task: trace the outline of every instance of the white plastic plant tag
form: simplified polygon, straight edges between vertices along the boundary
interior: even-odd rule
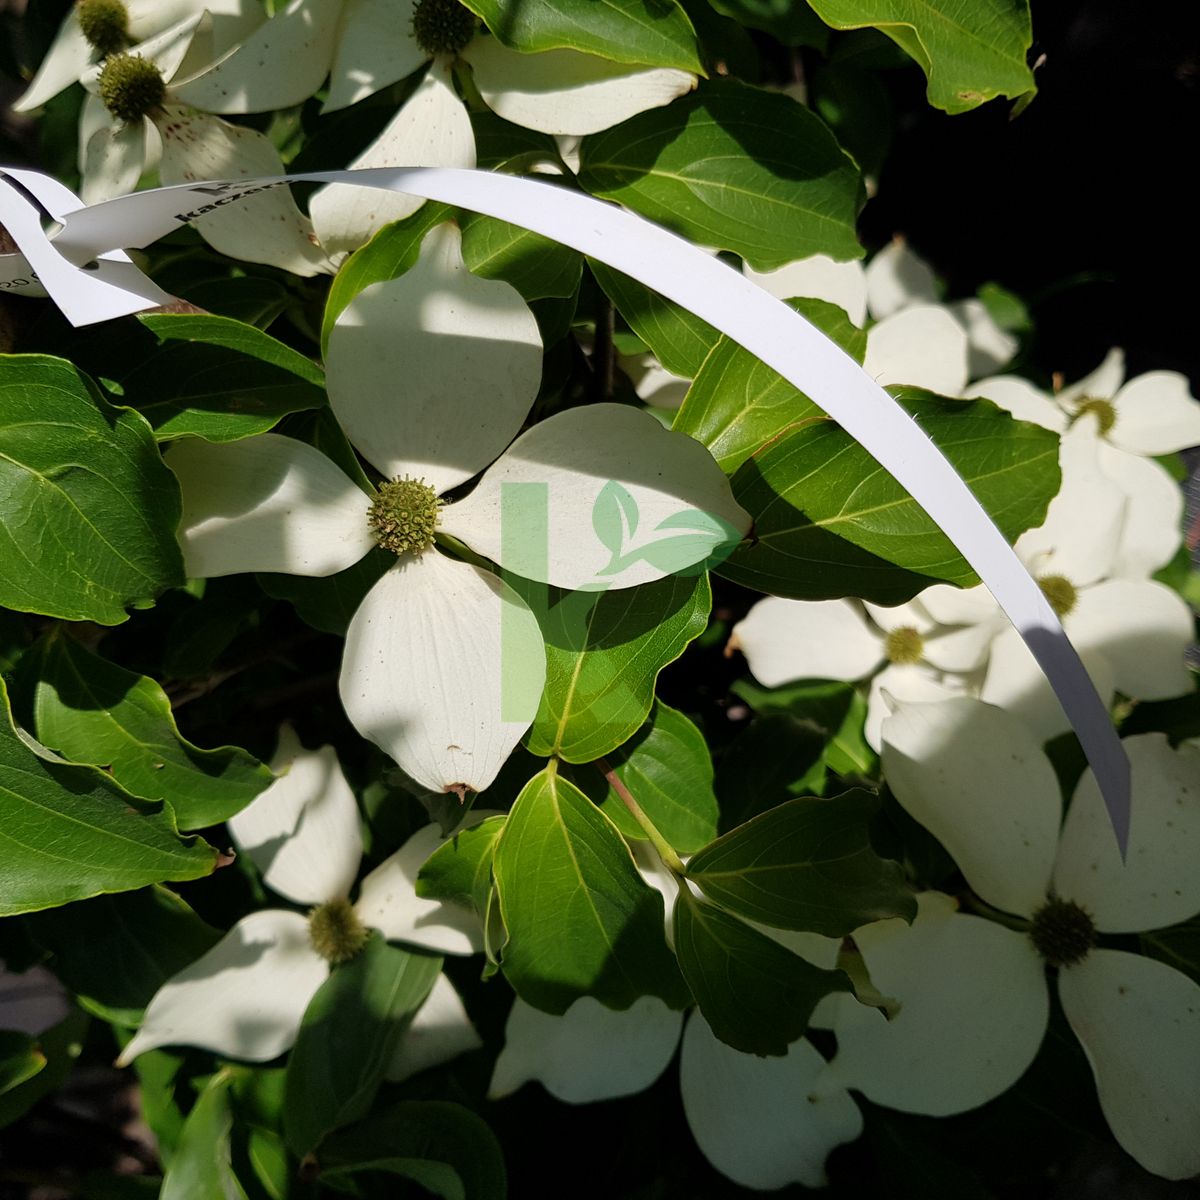
[[[262,190],[292,182],[349,183],[401,191],[495,217],[559,241],[626,274],[694,313],[767,363],[836,419],[925,509],[991,591],[1040,664],[1073,725],[1102,790],[1119,846],[1124,854],[1130,823],[1130,767],[1107,711],[1048,601],[960,476],[905,411],[841,349],[796,312],[705,251],[638,216],[561,186],[497,173],[451,168],[398,167],[197,183],[139,192],[61,214],[62,227],[51,243],[26,200],[13,189],[0,187],[0,217],[39,275],[45,289],[74,324],[86,324],[164,303],[164,297],[149,298],[146,277],[123,281],[109,252],[146,245],[196,218]],[[0,171],[37,196],[45,176],[30,171],[0,167]]]

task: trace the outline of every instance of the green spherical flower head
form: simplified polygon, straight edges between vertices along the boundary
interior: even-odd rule
[[[363,924],[348,900],[337,899],[318,906],[311,910],[308,920],[310,942],[315,952],[331,964],[343,963],[355,957],[362,951],[369,937],[369,930]]]
[[[155,64],[139,56],[122,53],[110,56],[105,62],[99,77],[99,96],[113,117],[127,124],[137,122],[162,106],[166,96],[166,87],[161,73]]]
[[[1030,936],[1038,953],[1048,964],[1056,967],[1069,966],[1084,959],[1097,942],[1096,928],[1089,914],[1075,902],[1052,896],[1032,916]]]
[[[1078,597],[1077,589],[1065,576],[1055,574],[1042,577],[1038,580],[1039,586],[1058,617],[1063,618],[1075,608]]]
[[[1117,415],[1114,406],[1109,400],[1093,398],[1085,398],[1080,404],[1076,413],[1076,419],[1090,413],[1097,417],[1100,435],[1107,435],[1115,424]]]
[[[924,638],[914,627],[897,627],[888,633],[884,649],[886,659],[890,663],[900,665],[910,665],[918,663],[922,655]]]
[[[415,8],[412,21],[412,32],[420,47],[429,55],[451,54],[456,55],[468,44],[475,32],[476,20],[474,15],[457,0],[419,0]]]
[[[128,33],[129,19],[127,10],[122,0],[78,0],[76,11],[81,31],[88,42],[103,58],[124,49],[129,40]]]
[[[440,502],[434,490],[422,481],[406,477],[381,484],[376,497],[368,512],[368,521],[379,545],[398,555],[423,552],[433,544],[435,531],[439,518]]]

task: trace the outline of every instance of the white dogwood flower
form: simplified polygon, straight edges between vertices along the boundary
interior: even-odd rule
[[[977,623],[955,628],[939,625],[918,601],[890,608],[848,600],[804,601],[769,596],[755,604],[745,618],[734,626],[729,645],[744,654],[757,681],[771,688],[800,679],[832,679],[853,682],[870,677],[865,737],[875,750],[880,749],[879,727],[888,711],[885,695],[908,700],[937,700],[961,693],[968,684],[964,677],[983,663],[994,631]]]
[[[475,166],[475,145],[469,116],[453,85],[453,69],[460,61],[469,64],[478,92],[491,109],[506,120],[550,134],[588,134],[613,125],[648,108],[663,105],[694,87],[695,77],[683,71],[617,63],[575,50],[555,49],[533,54],[518,53],[477,29],[475,16],[455,0],[294,0],[210,71],[177,91],[181,101],[208,112],[227,114],[269,111],[303,102],[331,77],[323,112],[344,108],[429,66],[413,93],[369,147],[349,164],[353,168],[396,166]],[[320,243],[332,256],[354,250],[385,224],[413,213],[424,201],[397,193],[331,184],[312,197],[310,211]]]
[[[1121,564],[1127,565],[1128,500],[1120,485],[1104,470],[1103,446],[1097,437],[1095,415],[1083,414],[1063,433],[1060,445],[1061,486],[1042,525],[1023,533],[1014,545],[1018,555],[1041,585],[1103,696],[1111,697],[1114,690],[1135,699],[1163,700],[1188,691],[1190,682],[1184,656],[1191,638],[1192,620],[1187,605],[1173,590],[1150,579],[1117,574]],[[941,623],[983,630],[990,644],[987,671],[979,693],[982,699],[1016,712],[1045,739],[1069,729],[1069,724],[1035,659],[984,586],[963,590],[937,584],[919,595],[920,603]],[[1024,420],[1037,398],[1012,384],[986,389]],[[1146,504],[1159,519],[1166,514]]]
[[[250,34],[266,18],[262,7],[253,0],[79,0],[71,4],[53,41],[28,88],[11,106],[19,113],[38,109],[72,84],[82,82],[94,72],[95,63],[107,55],[122,51],[144,52],[144,43],[171,39],[176,32],[193,28],[205,12],[208,16],[203,37],[196,44],[188,67],[213,62]]]
[[[332,747],[305,751],[289,728],[284,730],[272,765],[280,777],[227,824],[235,843],[257,866],[267,887],[290,902],[310,909],[308,916],[282,907],[256,911],[241,919],[211,950],[163,984],[148,1005],[141,1026],[118,1060],[122,1066],[147,1050],[166,1045],[197,1046],[217,1054],[252,1061],[269,1061],[294,1044],[306,1007],[335,964],[354,958],[373,928],[389,940],[444,954],[471,954],[483,947],[478,920],[464,907],[417,898],[414,879],[421,864],[444,839],[434,824],[423,828],[363,880],[355,903],[348,900],[363,852],[357,805]],[[388,1078],[400,1079],[482,1045],[453,987],[441,974],[399,1042],[388,1068]],[[474,824],[489,814],[470,813],[466,823]]]
[[[1028,729],[1007,712],[973,699],[961,698],[932,704],[901,704],[884,725],[883,767],[891,789],[904,808],[943,843],[982,902],[1026,922],[1026,931],[955,913],[953,900],[933,894],[924,898],[915,924],[889,919],[853,934],[877,988],[900,1001],[899,1013],[889,1022],[869,1009],[846,1010],[835,1023],[839,1048],[829,1070],[833,1080],[890,1107],[939,1116],[973,1107],[1007,1090],[1034,1057],[1049,1019],[1045,966],[1057,969],[1058,998],[1091,1063],[1103,1112],[1117,1141],[1148,1170],[1178,1180],[1200,1173],[1200,985],[1160,961],[1097,945],[1098,934],[1129,934],[1170,926],[1200,913],[1200,752],[1192,745],[1172,749],[1161,733],[1129,738],[1123,742],[1132,764],[1133,814],[1127,857],[1122,861],[1098,786],[1089,769],[1081,779],[1061,828],[1061,794],[1055,770]]]
[[[328,344],[327,379],[331,408],[352,443],[385,480],[372,496],[313,446],[273,433],[221,446],[191,439],[171,449],[167,460],[181,482],[184,510],[180,536],[189,575],[206,577],[258,570],[317,576],[339,573],[380,544],[398,556],[362,601],[348,629],[340,681],[343,704],[352,723],[424,787],[435,792],[481,790],[489,784],[533,718],[544,683],[545,657],[537,619],[514,589],[489,570],[445,556],[433,545],[436,534],[447,534],[516,575],[567,589],[635,586],[698,565],[749,529],[750,518],[733,499],[727,480],[703,445],[629,406],[601,404],[564,410],[516,438],[540,385],[541,343],[534,317],[508,284],[474,277],[462,261],[458,229],[446,223],[428,235],[416,266],[397,279],[368,286],[341,312]],[[440,497],[482,473],[469,495],[449,503]]]

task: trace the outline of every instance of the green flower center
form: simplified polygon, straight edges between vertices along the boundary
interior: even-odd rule
[[[412,33],[421,48],[430,56],[444,54],[458,55],[475,34],[476,17],[457,0],[419,0],[414,10],[412,21]]]
[[[1069,966],[1084,959],[1097,942],[1096,928],[1089,914],[1075,902],[1052,896],[1033,915],[1030,931],[1030,936],[1038,953],[1048,964],[1056,967]]]
[[[903,626],[890,631],[885,639],[884,652],[889,663],[900,665],[911,665],[919,662],[923,652],[924,639],[917,629],[909,626]]]
[[[128,44],[128,12],[122,0],[78,0],[76,11],[81,30],[85,38],[102,58],[123,49]]]
[[[362,922],[348,900],[338,899],[320,905],[312,909],[308,918],[310,943],[317,954],[333,965],[343,963],[357,956],[363,949],[369,937],[369,930]]]
[[[166,88],[162,75],[155,64],[139,56],[120,53],[107,58],[99,76],[99,93],[101,99],[113,117],[127,124],[136,122],[161,107],[166,97]]]
[[[1107,435],[1116,422],[1117,413],[1111,401],[1104,399],[1085,397],[1079,405],[1075,416],[1076,420],[1089,413],[1097,417],[1100,435]]]
[[[1074,585],[1062,575],[1052,574],[1039,578],[1038,584],[1047,600],[1058,617],[1063,618],[1073,611],[1077,603],[1078,593]]]
[[[433,544],[435,530],[438,523],[441,503],[434,490],[422,481],[406,477],[382,483],[368,513],[368,521],[379,545],[398,555],[423,552]]]

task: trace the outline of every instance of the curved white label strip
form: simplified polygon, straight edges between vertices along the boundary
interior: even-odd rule
[[[1130,768],[1109,716],[1058,619],[1039,588],[953,467],[907,413],[840,348],[793,310],[705,251],[636,215],[559,185],[495,173],[454,168],[380,168],[189,184],[139,192],[85,208],[60,185],[35,172],[0,167],[0,172],[31,194],[63,225],[51,244],[28,200],[14,187],[0,187],[0,215],[50,295],[74,324],[87,324],[167,302],[160,290],[113,251],[145,246],[191,220],[259,191],[293,182],[341,182],[401,191],[496,217],[566,244],[628,275],[699,316],[767,363],[834,417],[920,503],[989,588],[1039,662],[1072,723],[1100,785],[1122,854],[1127,844],[1130,818]]]

